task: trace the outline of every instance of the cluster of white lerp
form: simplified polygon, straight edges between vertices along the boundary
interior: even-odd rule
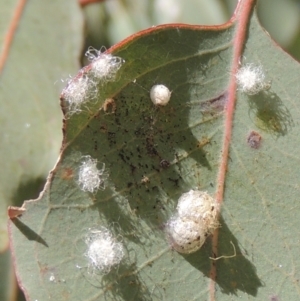
[[[80,188],[84,191],[88,191],[92,193],[96,191],[100,188],[100,189],[104,189],[105,187],[106,174],[105,173],[105,165],[103,162],[102,168],[98,170],[97,166],[98,162],[97,159],[93,159],[91,156],[87,155],[88,156],[83,156],[81,159],[81,164],[79,168],[78,177],[78,184]]]
[[[85,241],[87,245],[87,250],[85,255],[88,259],[89,263],[89,267],[94,271],[98,271],[105,274],[110,272],[112,268],[120,263],[123,258],[125,253],[122,243],[117,241],[117,240],[108,229],[102,227],[98,229],[90,229],[86,237]]]
[[[244,93],[248,94],[249,95],[254,95],[267,88],[270,85],[265,82],[265,74],[263,69],[261,65],[256,66],[252,64],[245,64],[247,65],[241,67],[236,74],[236,78],[239,89]]]
[[[125,61],[122,58],[108,54],[102,53],[101,50],[97,50],[90,46],[85,54],[91,62],[90,71],[87,72],[83,69],[81,73],[75,78],[69,80],[67,85],[62,94],[63,99],[68,103],[68,114],[70,115],[81,111],[81,106],[88,101],[96,97],[98,93],[98,87],[110,81],[114,81],[116,78],[117,72]]]
[[[196,190],[190,190],[189,192],[182,194],[178,201],[177,210],[176,214],[170,218],[166,224],[166,233],[172,248],[181,253],[191,253],[197,251],[202,246],[206,239],[219,225],[218,221],[219,205],[215,199],[210,196],[207,192]]]

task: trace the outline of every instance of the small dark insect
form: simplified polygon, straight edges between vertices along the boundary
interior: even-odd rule
[[[163,168],[168,168],[170,166],[170,162],[164,159],[160,161],[160,166]]]
[[[255,131],[251,131],[248,136],[247,138],[247,142],[250,147],[256,149],[258,149],[260,147],[262,138],[260,134],[259,133]]]

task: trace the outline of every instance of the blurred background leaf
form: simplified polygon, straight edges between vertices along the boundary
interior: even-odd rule
[[[128,36],[138,31],[157,25],[167,23],[182,23],[208,25],[212,25],[221,24],[229,20],[237,4],[237,0],[189,0],[188,2],[181,0],[141,0],[137,1],[133,0],[111,0],[89,5],[84,8],[84,12],[86,21],[86,48],[91,45],[99,49],[104,45],[108,47],[122,40]],[[297,59],[300,60],[300,0],[262,0],[258,2],[258,15],[263,26],[277,42]]]
[[[7,222],[7,206],[12,205],[21,205],[25,199],[36,198],[42,189],[49,171],[54,165],[58,157],[62,139],[62,114],[59,103],[59,96],[62,85],[61,79],[66,79],[80,68],[78,61],[83,41],[82,38],[83,20],[79,5],[73,0],[62,1],[58,0],[48,1],[34,0],[30,1],[14,0],[1,1],[0,23],[1,43],[1,67],[0,95],[1,107],[0,116],[1,136],[0,165],[2,169],[0,176],[0,276],[1,281],[0,300],[13,300],[16,290],[11,271],[10,257],[7,249],[8,241],[6,226]],[[15,32],[12,24],[15,24]]]

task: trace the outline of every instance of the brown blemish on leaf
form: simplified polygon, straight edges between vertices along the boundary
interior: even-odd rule
[[[210,139],[207,137],[203,137],[199,142],[198,140],[197,147],[197,148],[201,148],[210,143]]]
[[[224,111],[225,108],[228,101],[228,93],[226,90],[225,92],[218,96],[212,99],[202,102],[200,105],[202,113],[206,114],[215,115],[220,113]]]
[[[260,134],[259,133],[255,131],[251,131],[248,136],[247,138],[247,142],[250,147],[256,149],[258,149],[260,147],[262,138]]]
[[[73,169],[69,168],[64,168],[66,169],[63,169],[61,176],[62,179],[67,180],[73,179],[74,176]]]
[[[102,107],[105,113],[106,112],[107,112],[109,109],[110,113],[115,113],[116,109],[116,104],[114,99],[113,98],[110,98],[106,99]]]

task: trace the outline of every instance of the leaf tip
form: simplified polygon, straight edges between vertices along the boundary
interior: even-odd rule
[[[22,207],[10,206],[8,208],[8,217],[11,219],[15,218],[22,215],[26,210],[26,209]]]

